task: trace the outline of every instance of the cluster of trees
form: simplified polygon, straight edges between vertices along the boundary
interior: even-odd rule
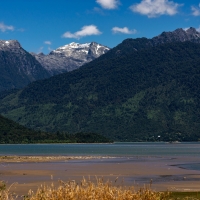
[[[25,128],[25,127],[2,116],[0,116],[0,144],[17,144],[38,143],[106,143],[111,142],[113,141],[99,134],[93,133],[79,133],[71,134],[62,132],[50,133],[40,131],[36,131],[29,129]]]

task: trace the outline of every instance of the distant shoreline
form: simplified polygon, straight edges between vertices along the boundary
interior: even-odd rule
[[[113,157],[105,156],[30,156],[12,155],[10,156],[0,156],[0,163],[5,162],[3,163],[8,163],[28,162],[51,162],[62,161],[77,160],[81,160],[96,159],[100,159],[111,158]]]

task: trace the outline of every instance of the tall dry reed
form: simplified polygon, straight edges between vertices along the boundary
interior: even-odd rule
[[[81,183],[82,184],[78,184],[74,181],[71,181],[66,183],[61,181],[61,185],[57,188],[56,188],[52,185],[51,187],[45,186],[41,187],[35,194],[31,191],[29,191],[29,195],[25,199],[32,200],[159,200],[163,199],[164,200],[168,195],[168,194],[161,192],[154,192],[149,189],[145,188],[135,191],[133,187],[129,188],[112,186],[113,185],[109,182],[104,183],[102,179],[97,179],[96,183],[83,179]]]
[[[74,181],[70,181],[66,183],[61,181],[60,180],[60,184],[57,188],[53,184],[50,186],[41,186],[35,194],[31,189],[27,195],[20,197],[14,196],[8,191],[10,190],[0,186],[0,200],[14,200],[18,199],[29,200],[173,200],[177,200],[181,198],[170,198],[170,194],[167,192],[155,192],[148,188],[144,188],[137,190],[134,189],[134,187],[128,187],[130,188],[113,186],[110,181],[104,183],[102,179],[97,179],[96,183],[83,179],[81,183],[82,184],[78,184]],[[183,198],[186,200],[195,200],[195,198]]]
[[[13,200],[17,198],[17,196],[13,196],[11,192],[10,194],[10,188],[13,186],[11,185],[7,190],[6,185],[3,181],[0,181],[0,200]]]

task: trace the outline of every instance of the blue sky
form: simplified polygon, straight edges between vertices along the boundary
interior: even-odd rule
[[[15,39],[19,41],[24,49],[30,52],[40,52],[49,53],[51,50],[72,42],[84,43],[94,41],[112,48],[127,38],[133,38],[144,37],[151,38],[159,34],[164,31],[172,31],[178,28],[184,28],[193,27],[200,30],[200,0],[152,0],[0,0],[0,39],[3,40]]]

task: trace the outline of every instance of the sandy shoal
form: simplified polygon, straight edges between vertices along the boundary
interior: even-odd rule
[[[45,162],[62,161],[75,160],[79,159],[83,160],[88,159],[100,159],[105,157],[99,156],[19,156],[13,155],[15,156],[0,156],[0,163],[7,163],[26,162]]]
[[[87,157],[59,157],[33,156],[25,157],[17,156],[14,158],[0,159],[0,180],[5,181],[8,186],[12,185],[10,191],[20,195],[24,195],[28,193],[29,189],[35,191],[42,185],[49,185],[51,184],[58,185],[60,180],[66,182],[74,179],[78,184],[84,177],[93,181],[96,181],[96,177],[101,178],[105,181],[111,181],[113,185],[122,186],[134,186],[136,189],[145,186],[143,185],[149,186],[150,182],[152,182],[151,189],[158,191],[200,191],[200,170],[191,170],[182,168],[178,165],[185,164],[193,164],[200,163],[200,158],[196,157],[127,157],[123,158]]]

